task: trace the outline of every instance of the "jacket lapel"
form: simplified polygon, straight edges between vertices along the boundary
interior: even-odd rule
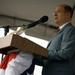
[[[60,31],[51,38],[49,43],[48,44],[47,49],[48,47],[52,41],[55,37],[56,36],[60,34],[65,28],[72,25],[73,24],[69,23],[63,27]]]

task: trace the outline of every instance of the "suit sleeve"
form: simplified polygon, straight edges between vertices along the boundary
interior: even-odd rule
[[[65,60],[69,60],[73,55],[75,51],[75,28],[71,27],[73,28],[69,28],[68,30],[66,29],[63,33],[62,42],[61,40],[60,50],[49,50],[48,59],[51,60],[58,60],[56,61],[60,60],[59,61]]]

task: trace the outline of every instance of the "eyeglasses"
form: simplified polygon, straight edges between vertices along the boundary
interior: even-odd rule
[[[58,13],[56,14],[61,13],[66,11],[57,10],[59,11],[55,11],[52,13]]]

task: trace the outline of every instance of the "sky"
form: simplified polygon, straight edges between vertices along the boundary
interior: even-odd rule
[[[21,36],[22,36],[36,43],[45,48],[46,48],[46,47],[48,43],[48,41],[41,39],[35,37],[29,36],[22,32]],[[42,67],[42,66],[35,65],[37,66],[35,66],[34,75],[41,75]],[[0,38],[3,37],[4,37],[4,29],[2,28],[0,28]],[[0,53],[0,63],[1,61],[2,53],[1,55]],[[9,31],[12,32],[14,31],[10,29]]]

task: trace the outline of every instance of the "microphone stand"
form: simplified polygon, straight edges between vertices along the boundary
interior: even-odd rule
[[[9,31],[9,28],[13,27],[17,27],[28,26],[26,25],[19,25],[13,26],[8,25],[4,26],[0,26],[0,28],[4,28],[4,36],[6,36]],[[1,62],[3,59],[4,54],[2,54]]]

